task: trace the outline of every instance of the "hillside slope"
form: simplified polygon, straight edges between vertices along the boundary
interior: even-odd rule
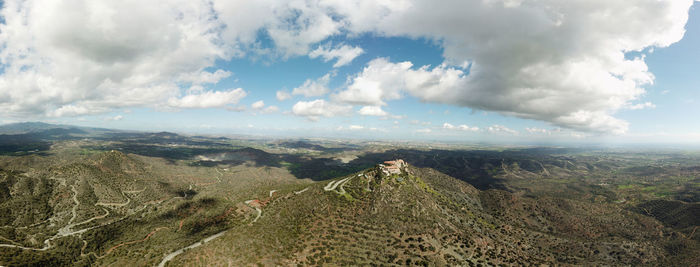
[[[672,234],[654,219],[615,207],[555,198],[533,199],[498,190],[480,191],[466,183],[431,169],[424,169],[408,166],[401,169],[401,173],[386,175],[379,166],[358,173],[305,187],[281,188],[248,203],[248,213],[260,212],[259,218],[231,229],[219,238],[197,248],[185,252],[167,263],[175,265],[243,265],[254,264],[291,266],[324,264],[335,265],[462,265],[476,266],[499,265],[579,265],[584,264],[617,266],[691,263],[696,259],[680,257],[696,251],[696,243]],[[669,250],[668,246],[683,242],[683,248],[677,251]]]

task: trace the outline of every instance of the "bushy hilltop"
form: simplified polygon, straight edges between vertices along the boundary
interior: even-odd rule
[[[380,165],[355,174],[305,187],[282,188],[261,196],[248,211],[253,213],[255,207],[262,215],[251,223],[231,229],[224,235],[199,249],[186,252],[172,261],[173,266],[202,264],[209,265],[229,264],[238,265],[254,264],[291,266],[298,265],[412,265],[443,266],[447,265],[480,266],[509,265],[525,266],[556,265],[653,265],[692,263],[698,259],[692,252],[697,250],[696,243],[674,234],[653,219],[609,205],[586,203],[556,198],[535,199],[499,190],[481,191],[466,183],[431,169],[402,166],[399,173],[388,173],[385,165]]]

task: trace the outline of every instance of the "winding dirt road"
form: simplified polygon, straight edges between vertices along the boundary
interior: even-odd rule
[[[346,192],[343,187],[346,183],[350,181],[354,176],[352,176],[340,180],[334,181],[329,182],[323,189],[326,191],[335,191],[337,187],[338,189],[335,193],[341,194],[345,194]]]
[[[191,245],[177,250],[165,256],[161,262],[156,266],[160,267],[164,267],[166,263],[170,261],[176,257],[177,256],[185,252],[186,250],[196,248],[221,236],[228,231],[226,230],[224,231],[223,231],[208,237],[202,240]]]
[[[258,213],[256,218],[250,223],[252,223],[256,222],[261,216],[262,215],[262,211],[259,207],[255,207],[249,204],[255,200],[248,200],[244,202],[246,203],[245,204],[252,208],[254,208],[257,212]]]

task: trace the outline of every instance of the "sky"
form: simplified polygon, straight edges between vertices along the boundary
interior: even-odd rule
[[[472,142],[700,143],[700,4],[690,0],[469,0],[430,1],[426,0],[295,0],[225,1],[221,0],[87,1],[75,0],[17,1],[0,1],[0,123],[34,121],[141,131],[166,131],[220,135],[254,135],[276,137],[327,137],[390,140],[426,140]]]

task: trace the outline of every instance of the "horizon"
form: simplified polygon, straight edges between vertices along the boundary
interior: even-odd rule
[[[644,146],[700,146],[700,106],[700,77],[695,72],[700,66],[700,4],[693,0],[640,2],[634,11],[621,12],[629,6],[615,3],[532,3],[524,1],[458,2],[430,12],[420,8],[426,2],[367,3],[351,2],[247,3],[232,7],[225,1],[143,4],[132,13],[134,3],[63,3],[56,1],[46,5],[8,1],[0,2],[0,124],[29,121],[147,132],[167,131],[189,134],[229,136],[242,135],[270,138],[316,138],[473,144]],[[355,12],[361,4],[368,16]],[[618,13],[616,17],[589,14]],[[245,16],[259,11],[269,15]],[[470,10],[465,16],[459,9]]]
[[[179,131],[173,131],[165,129],[159,130],[141,130],[62,124],[55,124],[37,121],[26,121],[0,124],[0,136],[8,134],[2,132],[2,127],[39,123],[51,126],[62,127],[90,128],[114,131],[140,133],[170,133],[178,135],[193,137],[216,138],[222,137],[234,140],[253,140],[276,141],[290,140],[295,141],[332,141],[336,142],[345,141],[364,143],[378,142],[393,145],[409,144],[436,149],[452,149],[454,145],[456,150],[505,149],[552,148],[613,151],[618,149],[628,152],[654,151],[659,152],[700,152],[700,143],[666,142],[647,142],[643,143],[627,142],[598,142],[590,140],[582,140],[578,142],[565,141],[557,142],[543,142],[523,140],[505,141],[500,140],[496,141],[483,140],[479,141],[424,139],[405,139],[401,140],[386,138],[371,138],[347,136],[342,137],[317,135],[290,135],[256,134],[252,133],[248,134],[225,132],[227,133],[210,133]]]
[[[693,266],[700,262],[700,63],[700,0],[251,0],[0,0],[0,266],[424,266]]]

